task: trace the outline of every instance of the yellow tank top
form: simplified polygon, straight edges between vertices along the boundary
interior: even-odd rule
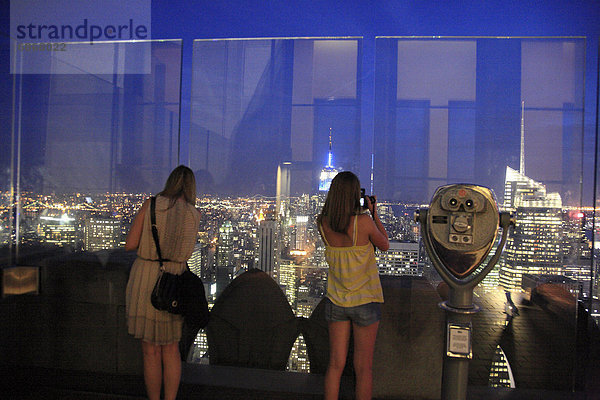
[[[327,296],[334,304],[344,307],[352,307],[374,302],[384,303],[383,295],[374,253],[374,246],[370,243],[360,246],[356,246],[357,236],[357,216],[354,216],[353,245],[349,247],[338,247],[330,246],[320,225],[319,228],[326,246],[325,257],[329,266],[327,290]]]

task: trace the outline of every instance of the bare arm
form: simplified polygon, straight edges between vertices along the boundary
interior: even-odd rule
[[[135,250],[138,248],[141,237],[142,230],[144,218],[146,212],[149,206],[149,198],[143,204],[135,218],[126,239],[125,250],[130,251]]]
[[[389,248],[389,242],[388,235],[384,227],[379,218],[376,208],[376,201],[371,203],[367,195],[366,201],[372,217],[373,222],[372,227],[369,232],[369,239],[373,245],[382,251],[387,251]]]

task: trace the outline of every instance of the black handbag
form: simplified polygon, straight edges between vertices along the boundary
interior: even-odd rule
[[[152,232],[156,247],[160,269],[159,275],[156,282],[151,295],[151,303],[157,310],[166,311],[175,314],[183,314],[182,289],[182,276],[169,273],[164,270],[163,262],[168,260],[162,258],[159,242],[158,233],[156,225],[156,217],[155,213],[156,201],[156,197],[152,196],[151,199],[150,213],[151,211],[151,224]]]

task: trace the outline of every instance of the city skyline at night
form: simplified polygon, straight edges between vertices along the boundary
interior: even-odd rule
[[[202,214],[198,242],[190,263],[190,268],[204,279],[210,305],[235,277],[252,268],[264,269],[279,284],[296,316],[308,318],[326,291],[327,269],[323,256],[324,248],[317,231],[315,221],[324,201],[324,193],[310,196],[288,197],[283,200],[285,213],[274,219],[275,198],[221,198],[214,196],[203,196],[198,199],[197,205]],[[114,233],[115,222],[119,222],[120,234],[118,244],[104,247],[105,250],[121,247],[132,217],[148,194],[107,194],[100,196],[81,193],[69,196],[24,196],[24,214],[22,239],[24,243],[46,243],[55,246],[68,246],[77,251],[87,251],[93,244],[87,242],[91,221],[103,221],[113,228],[98,230],[93,243],[103,242],[101,235],[105,235],[105,242],[115,244]],[[378,253],[377,260],[381,275],[426,277],[430,279],[434,273],[419,243],[419,230],[412,217],[415,205],[383,202],[379,207],[380,216],[392,240],[389,253]],[[574,240],[571,246],[583,245],[581,232],[592,227],[579,225],[581,211],[589,215],[591,210],[577,210],[558,208],[565,221],[561,237],[562,249],[568,250],[567,241]],[[301,336],[293,347],[288,366],[291,371],[310,372],[304,340]],[[555,268],[553,273],[580,276],[585,268],[585,259],[569,259],[569,266]],[[194,362],[205,363],[208,346],[203,332],[195,341],[191,358]],[[272,235],[273,265],[269,267],[261,261],[265,245],[260,243],[267,235]],[[522,242],[517,249],[522,253],[527,253],[527,243]],[[269,222],[269,233],[265,233],[263,224]],[[563,253],[555,254],[563,261]],[[520,283],[511,289],[520,290]],[[581,271],[573,268],[578,263]],[[61,231],[50,226],[63,227]]]

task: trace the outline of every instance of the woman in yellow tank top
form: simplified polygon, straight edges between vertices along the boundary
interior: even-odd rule
[[[371,202],[369,196],[364,196],[365,206],[370,212],[371,216],[363,212],[360,203],[361,193],[359,180],[352,172],[346,171],[340,173],[333,179],[322,211],[318,218],[319,229],[326,246],[325,255],[329,268],[326,313],[328,322],[330,349],[329,362],[325,378],[325,400],[338,399],[340,379],[345,365],[351,329],[354,334],[354,366],[356,377],[356,400],[371,399],[372,385],[372,367],[374,346],[381,314],[380,307],[383,302],[383,296],[374,254],[374,246],[385,252],[389,247],[388,236],[376,212],[376,201]]]

